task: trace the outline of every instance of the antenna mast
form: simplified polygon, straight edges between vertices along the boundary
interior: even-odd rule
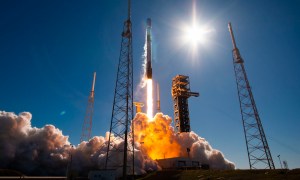
[[[233,47],[233,62],[235,74],[238,93],[240,106],[245,137],[249,161],[250,169],[275,169],[274,163],[272,158],[265,134],[263,128],[253,96],[249,81],[248,80],[244,66],[244,62],[236,45],[236,44],[232,29],[230,22],[228,26],[232,41]]]
[[[94,106],[94,91],[96,75],[96,72],[94,72],[94,74],[92,86],[89,97],[88,98],[88,103],[86,111],[86,113],[84,121],[82,128],[82,134],[80,140],[80,142],[85,141],[89,141],[89,140],[91,137],[92,121]]]
[[[119,60],[115,89],[112,114],[110,126],[110,130],[106,156],[105,169],[114,169],[123,168],[123,179],[127,179],[127,174],[131,171],[127,170],[127,166],[132,169],[132,173],[134,176],[134,150],[133,127],[131,127],[132,132],[130,134],[130,126],[134,124],[130,122],[133,120],[133,67],[132,44],[132,32],[131,15],[130,0],[128,0],[128,19],[124,22]],[[115,156],[120,156],[124,158],[122,163],[115,161],[119,158]],[[123,146],[118,146],[116,145],[120,140],[125,142]]]

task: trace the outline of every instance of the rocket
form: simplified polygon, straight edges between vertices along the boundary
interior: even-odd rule
[[[147,50],[147,54],[146,61],[147,59],[146,66],[146,75],[147,79],[152,79],[152,67],[151,63],[152,59],[152,54],[151,45],[152,47],[151,40],[152,42],[151,37],[151,19],[149,18],[148,17],[147,22],[146,36]]]

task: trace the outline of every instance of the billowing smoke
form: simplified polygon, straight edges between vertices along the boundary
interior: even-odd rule
[[[145,37],[144,52],[144,54],[142,56],[143,61],[142,68],[141,78],[139,86],[142,88],[144,88],[146,85],[146,80],[147,80],[146,76],[146,72],[147,58],[147,35]]]
[[[65,175],[72,156],[71,169],[80,175],[86,175],[90,169],[98,169],[104,168],[107,146],[108,132],[105,137],[99,136],[95,136],[87,142],[83,141],[78,146],[72,146],[68,140],[68,136],[63,136],[62,131],[51,125],[46,125],[41,128],[32,127],[31,124],[32,115],[28,112],[24,112],[17,115],[13,113],[9,112],[0,111],[0,169],[12,169],[17,170],[27,175]],[[180,134],[176,134],[171,126],[171,118],[159,112],[150,122],[146,114],[138,113],[133,122],[135,129],[135,174],[142,174],[148,171],[159,170],[161,169],[155,159],[159,159],[179,156],[186,157],[186,147],[191,148],[190,157],[198,159],[202,163],[209,164],[211,168],[224,169],[234,169],[234,164],[224,158],[223,154],[219,151],[213,149],[206,140],[200,137],[193,132]],[[122,146],[124,141],[116,141],[116,146]],[[121,158],[119,161],[122,165]],[[133,155],[129,153],[129,157]]]
[[[146,39],[147,35],[145,35],[145,42],[143,50],[144,50],[142,56],[141,55],[142,61],[142,69],[140,75],[140,81],[137,86],[135,91],[133,92],[135,93],[134,96],[135,97],[140,100],[143,99],[145,92],[145,88],[143,87],[145,87],[147,83],[146,72],[147,56],[147,43]]]
[[[89,170],[94,169],[104,168],[106,156],[108,133],[106,133],[106,137],[96,136],[91,139],[87,142],[84,141],[77,146],[72,146],[68,140],[68,136],[64,136],[61,131],[52,125],[46,125],[41,128],[32,127],[31,124],[32,115],[28,112],[24,112],[17,115],[13,113],[9,112],[0,111],[0,169],[12,169],[17,170],[27,175],[66,175],[67,167],[70,166],[71,154],[72,156],[71,170],[80,175],[87,175]],[[152,160],[146,155],[141,155],[140,147],[137,143],[135,150],[135,164],[138,166],[135,168],[136,174],[142,174],[150,170],[159,170],[160,168],[157,164],[157,162]],[[123,141],[118,141],[116,145],[122,147]],[[122,164],[121,160],[119,164]]]
[[[0,111],[0,153],[1,151],[0,160],[0,168],[13,169],[34,175],[46,175],[50,174],[57,175],[64,174],[68,159],[68,153],[71,147],[67,136],[63,136],[61,131],[52,125],[47,125],[42,128],[33,128],[30,121],[33,115],[27,112],[20,113],[19,116],[9,112]]]
[[[149,155],[151,159],[160,159],[178,157],[188,157],[187,148],[189,148],[190,152],[189,157],[195,159],[199,160],[200,164],[209,164],[210,167],[214,169],[234,169],[235,165],[231,162],[227,160],[221,152],[217,150],[212,148],[210,144],[203,138],[199,137],[198,135],[193,132],[176,134],[171,124],[172,121],[170,117],[161,113],[157,113],[153,119],[148,119],[147,115],[142,113],[138,113],[135,118],[134,122],[135,136],[135,141],[141,143],[143,152]]]

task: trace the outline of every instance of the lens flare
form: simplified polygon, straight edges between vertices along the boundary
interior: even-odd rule
[[[153,117],[153,86],[152,79],[147,79],[147,115],[151,120]]]
[[[186,37],[185,35],[186,40],[192,43],[192,45],[197,46],[198,43],[205,43],[205,35],[206,31],[195,25],[192,26],[187,28],[186,31]]]

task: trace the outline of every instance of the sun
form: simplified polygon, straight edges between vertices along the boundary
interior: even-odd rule
[[[191,11],[192,15],[190,20],[186,20],[179,21],[177,26],[179,31],[178,32],[178,44],[174,44],[180,49],[182,49],[187,52],[188,56],[189,54],[193,60],[197,58],[204,51],[211,48],[211,45],[215,44],[215,42],[213,42],[214,35],[216,31],[213,26],[212,21],[208,21],[203,18],[196,13],[197,6],[196,5],[196,0],[193,0],[193,6]]]
[[[185,34],[184,38],[186,42],[191,43],[192,43],[192,45],[204,44],[206,41],[207,30],[204,29],[199,26],[194,24],[195,25],[190,26],[185,28]]]
[[[210,23],[204,23],[200,21],[192,21],[192,23],[188,24],[186,22],[182,22],[180,26],[179,24],[180,30],[180,35],[178,36],[179,48],[183,48],[191,57],[193,59],[197,58],[200,54],[206,50],[210,49],[212,44],[214,43],[213,40],[213,35],[215,34],[216,30],[212,27]]]

